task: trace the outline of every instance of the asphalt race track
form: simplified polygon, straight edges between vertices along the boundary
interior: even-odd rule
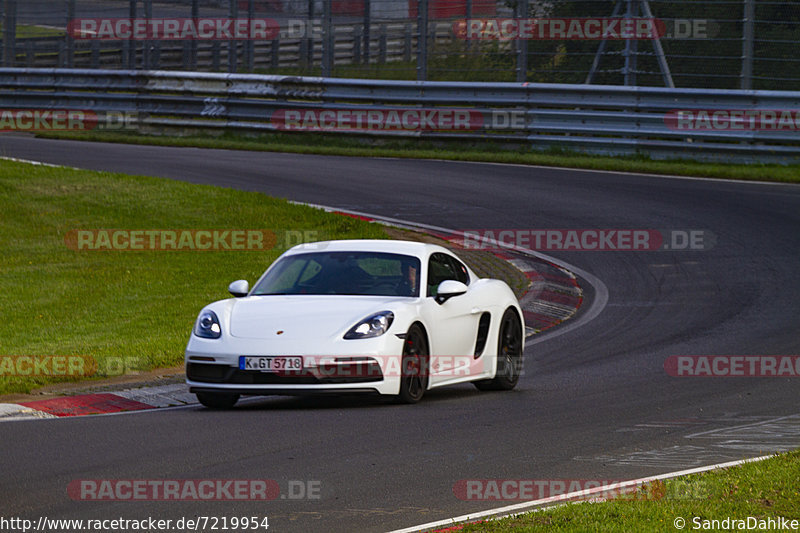
[[[4,516],[79,518],[231,516],[269,515],[270,531],[385,531],[505,505],[512,502],[461,501],[453,493],[453,484],[462,479],[628,479],[800,447],[800,381],[796,378],[675,378],[665,373],[664,360],[673,355],[800,355],[800,187],[455,162],[351,158],[49,141],[20,136],[1,136],[0,155],[93,169],[157,176],[263,192],[274,196],[350,209],[456,229],[619,229],[701,230],[715,234],[715,247],[705,251],[545,252],[600,278],[609,289],[608,303],[597,318],[565,334],[538,342],[526,350],[526,372],[512,393],[481,393],[469,385],[433,391],[417,406],[397,406],[381,400],[265,398],[247,402],[231,412],[216,412],[197,407],[118,415],[0,424],[0,499]],[[84,502],[70,500],[65,487],[74,479],[133,479],[275,479],[287,494],[289,481],[319,481],[320,499],[279,499],[269,502]],[[231,271],[218,280],[222,289],[239,275]]]

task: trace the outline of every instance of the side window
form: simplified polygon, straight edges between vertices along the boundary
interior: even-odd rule
[[[453,263],[448,255],[441,253],[435,253],[430,256],[428,271],[428,278],[427,282],[428,288],[428,296],[436,296],[438,285],[445,280],[459,280],[459,277],[454,268]]]

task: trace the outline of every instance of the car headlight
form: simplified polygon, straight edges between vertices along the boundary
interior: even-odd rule
[[[207,310],[201,313],[196,322],[194,330],[194,334],[199,337],[215,339],[221,337],[221,328],[219,320],[216,314],[213,311]]]
[[[377,337],[382,335],[388,330],[392,323],[395,315],[390,311],[382,311],[366,318],[354,326],[344,335],[344,339],[360,339]]]

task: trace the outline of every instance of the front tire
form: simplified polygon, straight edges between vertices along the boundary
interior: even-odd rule
[[[403,348],[401,363],[401,376],[400,389],[397,399],[400,403],[411,404],[419,402],[427,389],[429,373],[428,368],[429,356],[427,338],[420,324],[413,324],[407,332]]]
[[[237,394],[215,393],[210,392],[197,392],[196,395],[200,403],[206,407],[213,409],[231,409],[238,401],[241,395]]]
[[[509,308],[505,312],[500,323],[497,356],[497,366],[495,378],[490,380],[482,380],[474,383],[479,390],[512,390],[518,382],[523,367],[523,337],[521,324],[518,316],[514,308]]]

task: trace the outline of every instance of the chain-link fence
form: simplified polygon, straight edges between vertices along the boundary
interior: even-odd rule
[[[398,79],[473,81],[515,81],[717,88],[796,89],[800,80],[800,2],[741,0],[544,0],[158,0],[0,0],[3,36],[1,57],[3,66],[42,68],[62,67],[187,70]]]

